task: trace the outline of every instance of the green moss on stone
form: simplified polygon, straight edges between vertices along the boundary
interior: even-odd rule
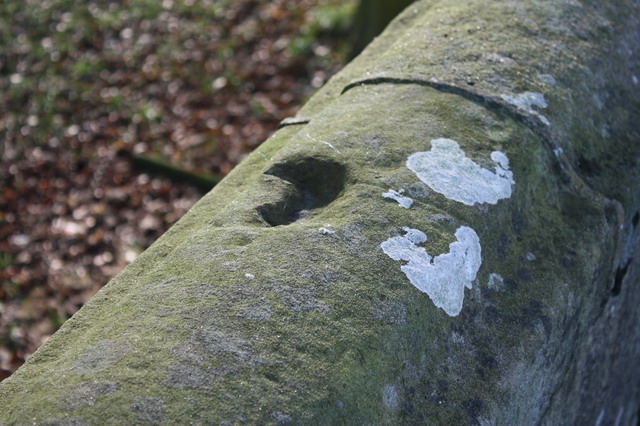
[[[617,219],[610,214],[611,203],[587,187],[561,163],[552,146],[563,146],[573,159],[582,148],[592,159],[603,153],[592,140],[575,139],[585,131],[572,104],[580,91],[568,83],[576,69],[602,48],[601,30],[585,31],[598,17],[572,21],[567,31],[557,24],[558,17],[577,17],[569,2],[501,4],[479,1],[419,2],[399,17],[388,36],[383,37],[334,79],[301,112],[310,122],[283,127],[207,195],[182,220],[102,290],[31,358],[25,367],[0,385],[0,422],[13,423],[52,421],[206,423],[411,423],[462,424],[495,418],[514,425],[540,418],[571,361],[564,349],[578,342],[577,328],[588,328],[599,315],[600,300],[606,297],[616,251]],[[423,231],[429,238],[424,246],[431,256],[447,253],[459,226],[472,227],[481,239],[482,263],[472,289],[466,289],[461,315],[450,317],[410,283],[400,269],[403,263],[385,256],[379,245],[408,227]],[[509,158],[515,181],[512,196],[493,205],[464,205],[433,191],[405,166],[407,157],[415,152],[428,151],[435,138],[452,138],[477,165],[492,169],[491,153],[498,149]],[[551,130],[545,130],[539,120],[500,102],[500,95],[549,89],[536,76],[539,72],[551,73],[559,84],[549,93]],[[404,189],[415,202],[408,210],[381,195],[391,189]],[[594,178],[589,182],[605,189],[619,185],[618,178]],[[488,286],[492,273],[502,276],[501,286]],[[557,57],[547,52],[573,45]],[[92,398],[78,397],[78,390],[87,388]]]

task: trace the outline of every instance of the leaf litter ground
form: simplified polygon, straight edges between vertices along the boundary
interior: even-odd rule
[[[134,168],[133,157],[160,158],[174,166],[197,173],[223,176],[273,132],[281,120],[294,115],[301,104],[343,65],[348,51],[347,36],[355,1],[319,0],[292,1],[213,0],[133,0],[77,2],[70,0],[7,0],[0,4],[0,267],[0,380],[20,366],[26,358],[110,279],[181,217],[204,194],[194,186]]]

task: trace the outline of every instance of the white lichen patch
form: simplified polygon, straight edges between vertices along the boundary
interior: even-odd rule
[[[318,229],[323,235],[330,235],[335,234],[335,231],[322,227]]]
[[[500,291],[504,289],[504,280],[502,276],[496,273],[491,273],[489,277],[488,283],[487,285],[489,289],[496,291]]]
[[[133,350],[129,343],[123,341],[109,340],[102,340],[85,350],[76,360],[73,366],[73,370],[77,373],[82,374],[95,374],[113,366]]]
[[[463,344],[465,341],[464,336],[454,331],[453,331],[451,335],[451,341],[456,344]]]
[[[249,273],[245,273],[245,278],[250,279],[255,279],[255,275]]]
[[[385,407],[393,412],[399,408],[400,400],[400,396],[398,391],[395,385],[391,384],[388,384],[383,387],[382,394],[382,400]]]
[[[89,381],[82,383],[75,388],[72,388],[61,397],[64,398],[63,406],[71,410],[76,410],[80,408],[92,406],[103,396],[114,394],[118,389],[117,385],[112,382]]]
[[[335,147],[335,146],[328,142],[324,141],[322,143],[326,145],[331,148],[331,149],[336,151],[339,152]]]
[[[515,183],[506,155],[499,151],[494,151],[491,155],[491,159],[496,163],[495,172],[482,168],[466,156],[456,141],[444,138],[439,138],[431,141],[431,151],[413,153],[407,160],[406,165],[411,170],[425,183],[432,189],[450,199],[469,205],[480,203],[496,204],[498,200],[511,197],[512,187]]]
[[[536,116],[546,125],[550,125],[549,120],[544,116],[534,109],[534,107],[544,109],[548,106],[543,94],[535,92],[525,92],[514,96],[508,95],[501,95],[501,98],[510,104],[532,115]]]
[[[549,74],[539,74],[538,76],[538,80],[542,83],[554,86],[558,83],[557,82],[553,76]]]
[[[414,200],[409,197],[403,196],[405,190],[401,189],[398,191],[390,190],[382,194],[383,198],[393,199],[402,207],[408,209],[412,206]]]
[[[473,229],[462,225],[455,233],[457,240],[449,245],[450,252],[438,256],[433,259],[424,248],[417,245],[427,241],[427,236],[420,230],[404,227],[405,235],[388,239],[380,245],[384,253],[395,260],[402,260],[408,262],[400,268],[413,285],[419,290],[427,294],[436,306],[443,309],[449,316],[457,316],[462,308],[465,287],[471,289],[481,262],[481,248],[478,236]]]

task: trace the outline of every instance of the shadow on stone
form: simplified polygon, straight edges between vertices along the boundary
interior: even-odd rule
[[[313,210],[326,206],[338,197],[344,187],[346,176],[346,170],[345,166],[331,159],[306,157],[299,159],[295,159],[275,165],[264,173],[276,177],[288,182],[293,186],[292,190],[286,197],[273,203],[264,204],[258,208],[258,212],[263,220],[271,226],[287,225],[311,216]]]

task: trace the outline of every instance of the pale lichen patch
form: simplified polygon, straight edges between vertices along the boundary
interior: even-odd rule
[[[465,341],[464,336],[454,331],[453,331],[451,335],[451,341],[456,344],[461,344],[465,343]]]
[[[537,117],[546,125],[550,125],[549,120],[543,115],[534,109],[534,107],[544,109],[548,106],[543,94],[535,92],[525,92],[514,96],[510,95],[501,95],[502,99],[517,108]]]
[[[273,314],[273,312],[270,307],[265,301],[259,305],[246,308],[242,313],[242,317],[248,319],[260,322],[266,322],[270,320]]]
[[[553,76],[549,74],[539,74],[538,76],[538,80],[542,83],[554,86],[558,83],[557,82]]]
[[[456,222],[454,218],[448,215],[440,213],[435,213],[437,214],[433,214],[426,216],[426,220],[432,223],[437,224],[444,223],[454,225]]]
[[[73,410],[94,405],[100,396],[109,395],[115,393],[117,390],[117,384],[110,382],[85,382],[67,393],[64,398],[63,407]]]
[[[292,418],[288,414],[278,411],[279,412],[274,412],[271,414],[271,418],[275,421],[280,424],[288,424],[292,422]]]
[[[75,362],[73,368],[77,373],[84,374],[94,374],[114,365],[128,354],[133,349],[127,342],[108,340],[102,340],[86,350]]]
[[[203,328],[198,330],[194,331],[190,339],[182,345],[175,347],[174,352],[176,356],[191,360],[196,363],[202,363],[206,362],[213,357],[228,355],[236,359],[238,362],[243,363],[250,359],[252,353],[248,343],[243,340],[213,328]]]
[[[399,407],[400,403],[400,397],[396,386],[392,384],[388,384],[383,387],[382,394],[382,399],[384,406],[388,409],[392,411],[396,411]]]
[[[335,147],[335,146],[328,142],[324,141],[322,143],[326,145],[337,152],[339,152]]]
[[[276,291],[281,293],[286,304],[295,312],[305,312],[314,311],[322,313],[328,313],[331,311],[329,307],[316,298],[316,289],[312,287],[299,288],[295,287],[283,286]]]
[[[443,309],[449,316],[456,316],[461,312],[464,295],[464,287],[471,288],[481,263],[481,248],[478,236],[473,229],[462,225],[455,233],[457,240],[449,245],[450,252],[438,256],[434,259],[428,254],[424,248],[417,245],[427,241],[427,235],[416,229],[402,228],[407,233],[403,236],[390,238],[380,245],[385,254],[395,260],[401,260],[409,262],[400,268],[413,285],[421,291],[427,294],[436,306]]]
[[[503,65],[507,67],[512,67],[517,64],[515,60],[509,57],[502,55],[498,53],[493,52],[491,53],[483,53],[482,58],[490,62],[499,64]]]
[[[189,364],[176,364],[169,366],[166,377],[167,385],[175,388],[202,389],[208,389],[213,382],[230,373],[219,369],[208,369],[202,368],[197,365]]]
[[[321,227],[317,230],[324,235],[328,235],[335,234],[335,231],[322,227]]]
[[[412,205],[414,200],[409,197],[403,196],[405,190],[401,189],[398,191],[390,190],[382,194],[383,198],[392,199],[396,201],[402,208],[409,209]]]
[[[450,199],[469,205],[480,203],[496,204],[498,200],[511,197],[512,186],[515,182],[506,155],[499,151],[495,151],[491,154],[491,158],[496,164],[495,173],[481,167],[466,156],[456,141],[444,138],[439,138],[431,141],[431,151],[413,153],[407,160],[406,166],[432,189]]]
[[[177,388],[208,389],[215,382],[226,376],[237,373],[243,366],[255,364],[256,360],[253,356],[253,352],[248,342],[233,335],[221,331],[213,327],[196,329],[188,340],[173,347],[172,352],[179,361],[169,366],[166,377],[166,382],[169,386]]]
[[[496,291],[500,291],[504,289],[504,280],[502,276],[496,273],[491,273],[489,276],[488,284],[487,285],[489,289]]]

